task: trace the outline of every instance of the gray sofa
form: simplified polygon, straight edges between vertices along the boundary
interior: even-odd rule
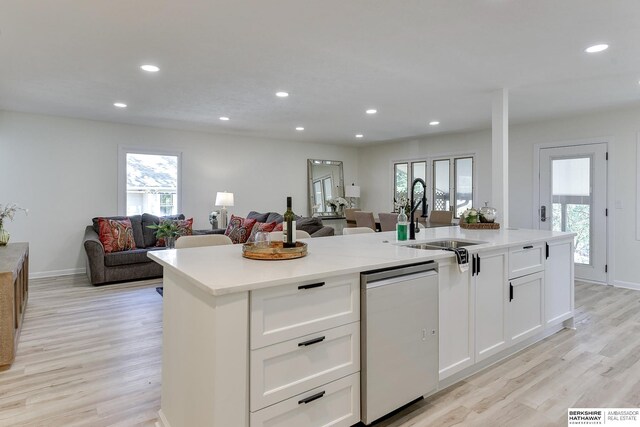
[[[334,236],[335,232],[334,228],[328,226],[324,226],[321,219],[316,217],[304,217],[296,216],[296,228],[307,232],[312,237]],[[247,216],[248,219],[255,219],[259,222],[267,223],[272,222],[281,223],[284,219],[280,213],[274,212],[260,213],[252,210]]]
[[[162,277],[163,271],[161,266],[147,257],[147,251],[164,250],[165,248],[155,246],[157,241],[154,230],[146,227],[149,225],[158,224],[161,218],[150,214],[145,214],[126,217],[106,217],[112,219],[120,219],[129,218],[132,224],[133,233],[136,246],[136,250],[131,250],[109,253],[105,253],[104,248],[98,237],[98,218],[93,218],[93,224],[86,227],[83,245],[86,252],[86,271],[90,281],[94,285],[126,281]],[[174,216],[162,217],[162,219],[185,219],[184,214]]]

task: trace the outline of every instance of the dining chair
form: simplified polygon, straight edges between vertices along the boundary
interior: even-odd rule
[[[270,237],[271,241],[283,241],[283,231],[275,231],[270,233]],[[298,239],[302,239],[311,238],[310,234],[303,230],[296,230],[296,240]]]
[[[177,239],[175,243],[175,248],[177,249],[198,247],[211,246],[224,245],[233,243],[229,237],[225,235],[219,234],[214,235],[194,235],[182,236]]]
[[[429,222],[436,224],[451,224],[453,217],[453,212],[449,210],[432,210],[429,217]]]
[[[348,208],[344,210],[344,211],[346,222],[346,227],[356,227],[355,215],[353,214],[357,211],[361,211],[360,210],[359,208]]]
[[[423,218],[422,215],[422,209],[416,209],[416,211],[414,213],[414,218],[418,220],[418,224],[419,223],[426,226],[427,222],[427,218]]]
[[[343,231],[343,235],[347,235],[362,234],[374,233],[374,230],[368,227],[352,227],[350,228],[344,228]]]
[[[356,227],[368,227],[375,231],[376,229],[376,225],[373,213],[369,212],[355,211],[354,214],[356,222]]]
[[[379,213],[378,215],[380,226],[382,232],[387,231],[396,231],[396,225],[398,221],[398,213]]]
[[[191,248],[222,245],[233,244],[232,240],[226,235],[216,234],[218,235],[193,235],[181,236],[175,240],[175,249]],[[156,287],[156,291],[163,297],[164,286]]]

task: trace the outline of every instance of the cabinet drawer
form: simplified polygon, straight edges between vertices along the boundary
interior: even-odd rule
[[[300,283],[259,290],[251,292],[251,308],[250,339],[251,349],[256,349],[269,345],[360,320],[359,289],[359,278],[358,274],[353,274],[321,280]]]
[[[323,331],[251,351],[250,372],[250,391],[251,395],[250,406],[251,411],[255,411],[311,389],[359,371],[360,367],[360,321]]]
[[[360,421],[360,375],[357,373],[301,394],[279,403],[250,414],[250,427],[318,427],[322,426],[343,427],[352,426]]]
[[[545,250],[545,246],[542,242],[536,244],[522,245],[520,246],[509,248],[509,279],[515,278],[529,274],[538,272],[544,270]]]

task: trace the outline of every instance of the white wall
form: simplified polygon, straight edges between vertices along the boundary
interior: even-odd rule
[[[637,259],[640,252],[640,241],[636,240],[636,148],[636,143],[640,129],[640,108],[636,107],[580,115],[510,127],[509,170],[510,226],[532,228],[537,210],[533,205],[533,157],[535,144],[600,139],[609,142],[609,167],[611,180],[609,196],[610,221],[615,224],[609,236],[612,243],[608,261],[611,284],[640,288],[640,264]],[[485,200],[491,201],[491,134],[490,129],[468,133],[450,134],[409,141],[388,143],[359,149],[359,178],[357,182],[362,188],[361,207],[376,212],[389,210],[392,204],[393,184],[392,161],[403,160],[447,153],[476,151],[477,185],[476,206]]]
[[[640,264],[637,259],[640,252],[640,241],[636,240],[635,230],[636,206],[636,146],[637,136],[640,129],[640,107],[599,112],[535,123],[513,126],[510,131],[510,224],[515,227],[532,227],[537,216],[537,207],[532,206],[534,144],[601,139],[609,142],[609,175],[612,181],[609,186],[608,200],[610,220],[614,225],[608,236],[612,243],[608,261],[611,284],[640,288]],[[616,200],[621,208],[614,208]]]
[[[224,190],[234,192],[236,205],[228,212],[244,216],[251,210],[284,212],[287,195],[293,196],[293,212],[307,215],[307,158],[342,160],[344,164],[345,183],[355,181],[357,174],[357,149],[340,146],[292,142],[172,130],[49,116],[0,111],[0,204],[14,202],[29,209],[29,216],[19,215],[5,227],[11,234],[11,241],[29,241],[31,253],[31,271],[36,276],[84,272],[84,251],[82,244],[84,229],[94,216],[117,215],[117,169],[119,145],[178,150],[182,151],[182,209],[187,217],[194,216],[194,228],[209,228],[208,213],[212,210],[216,192]]]

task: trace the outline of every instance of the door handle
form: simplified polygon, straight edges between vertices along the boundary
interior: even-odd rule
[[[510,282],[509,287],[510,285],[509,298],[510,303],[513,299],[513,286]]]
[[[546,259],[548,259],[549,258],[550,248],[548,243],[546,243]]]
[[[481,260],[479,255],[480,254],[476,255],[477,262],[476,275],[479,275],[480,273],[480,262]]]
[[[321,336],[321,337],[316,338],[306,341],[298,343],[298,345],[299,347],[303,346],[307,346],[315,344],[321,342],[325,340],[325,336]]]
[[[546,214],[546,206],[542,205],[540,209],[540,221],[542,222],[546,222],[547,219]]]
[[[476,256],[474,253],[472,256],[472,263],[471,261],[472,267],[472,276],[475,276],[476,274]]]
[[[316,283],[304,285],[297,286],[299,290],[310,289],[324,286],[325,284],[325,282],[318,282],[320,283]]]
[[[318,393],[298,401],[298,404],[307,404],[313,401],[321,398],[325,395],[325,391],[323,391]]]

